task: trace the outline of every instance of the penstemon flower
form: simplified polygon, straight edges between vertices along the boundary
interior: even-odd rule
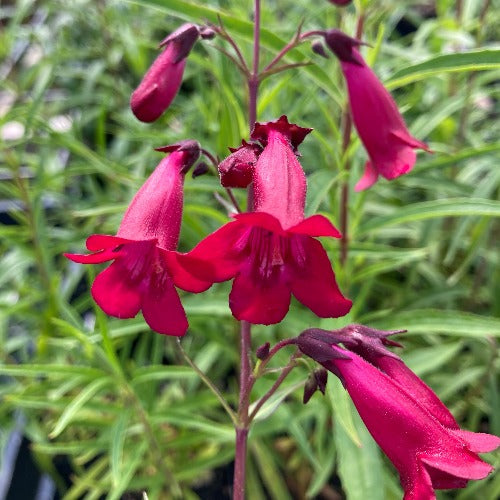
[[[180,88],[187,57],[199,35],[199,28],[192,24],[185,24],[163,40],[159,46],[165,48],[155,60],[143,78],[139,86],[132,94],[130,104],[134,115],[143,122],[152,122],[159,118],[170,105]]]
[[[379,175],[391,180],[409,172],[414,166],[416,159],[415,149],[419,148],[429,151],[427,145],[411,136],[400,113],[394,100],[372,70],[365,62],[356,47],[362,43],[346,35],[340,31],[333,29],[325,32],[325,41],[332,52],[339,58],[342,70],[347,84],[351,113],[356,128],[369,157],[366,163],[364,175],[356,185],[356,191],[360,191],[371,187],[377,180]]]
[[[370,433],[398,470],[405,494],[403,500],[435,500],[434,489],[464,488],[470,479],[483,479],[494,469],[480,458],[476,453],[494,451],[500,444],[500,439],[492,435],[461,430],[449,411],[429,387],[404,365],[401,359],[386,349],[383,345],[398,345],[385,337],[398,332],[383,332],[358,325],[351,325],[342,330],[330,332],[318,329],[305,330],[296,340],[301,350],[340,378]],[[347,349],[337,346],[341,341]]]
[[[337,229],[324,217],[320,215],[304,218],[306,177],[294,151],[311,129],[306,129],[290,124],[284,115],[278,121],[255,125],[251,138],[260,141],[264,148],[255,164],[253,175],[254,211],[233,216],[236,220],[227,224],[207,237],[186,255],[179,258],[188,271],[202,280],[212,282],[220,282],[235,278],[229,300],[230,308],[235,318],[258,324],[273,324],[282,321],[289,308],[291,294],[320,317],[339,317],[348,313],[352,303],[340,293],[327,255],[320,242],[314,238],[319,236],[342,237]]]
[[[172,153],[160,162],[150,177],[135,195],[124,216],[116,236],[96,234],[89,237],[86,243],[87,249],[94,253],[89,255],[65,254],[72,261],[84,264],[97,264],[113,261],[111,265],[97,276],[91,288],[92,295],[97,304],[108,314],[120,318],[131,318],[136,316],[141,309],[148,325],[160,334],[183,336],[189,326],[175,286],[179,273],[185,289],[194,293],[205,290],[211,285],[186,274],[176,263],[176,252],[182,215],[184,175],[199,157],[200,149],[197,141],[185,141],[174,145],[163,147],[158,150]]]

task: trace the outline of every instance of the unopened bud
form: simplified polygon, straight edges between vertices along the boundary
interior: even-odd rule
[[[316,40],[311,44],[311,48],[313,52],[323,57],[328,59],[329,57],[327,52],[326,51],[322,42],[318,40]]]
[[[324,396],[326,389],[326,387],[328,379],[328,375],[327,370],[323,368],[320,368],[313,371],[316,380],[318,388]]]
[[[209,168],[208,164],[205,162],[199,162],[193,170],[192,174],[192,178],[195,178],[205,174],[208,172]]]
[[[258,347],[256,351],[256,356],[259,360],[263,360],[267,358],[269,354],[270,348],[270,344],[271,343],[267,342],[266,343]]]
[[[338,6],[346,6],[351,3],[352,0],[328,0],[329,2]]]
[[[200,31],[200,36],[202,39],[209,40],[213,39],[216,35],[216,31],[211,28],[207,27],[203,27]]]
[[[308,402],[311,398],[318,388],[318,386],[316,378],[313,373],[311,373],[308,378],[306,382],[304,387],[303,400],[303,404],[307,404]]]

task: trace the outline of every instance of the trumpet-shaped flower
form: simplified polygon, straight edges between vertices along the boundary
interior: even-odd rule
[[[300,349],[339,377],[352,399],[364,423],[376,441],[398,470],[405,494],[404,500],[435,500],[435,489],[464,488],[470,479],[482,479],[492,471],[492,466],[481,460],[477,453],[492,451],[500,445],[500,439],[492,435],[461,430],[449,411],[430,388],[405,366],[397,356],[385,349],[384,345],[393,344],[384,337],[396,332],[382,332],[357,325],[352,325],[343,331],[330,332],[313,329],[303,332],[297,340]],[[339,342],[343,343],[349,350],[338,347]]]
[[[143,122],[152,122],[159,118],[170,105],[180,88],[187,57],[199,34],[199,28],[192,24],[185,24],[163,40],[159,46],[165,48],[155,60],[143,78],[140,84],[132,94],[130,104],[134,115]]]
[[[339,59],[347,85],[349,96],[349,102],[353,121],[362,142],[368,154],[369,158],[365,166],[365,173],[356,186],[356,191],[367,189],[375,183],[380,175],[390,180],[407,173],[412,169],[416,161],[416,154],[414,150],[419,148],[429,151],[426,144],[414,138],[409,132],[394,100],[372,70],[365,62],[357,49],[361,42],[346,35],[338,30],[330,30],[325,32],[325,39],[326,43]]]
[[[97,276],[91,288],[92,295],[97,304],[108,314],[120,318],[133,318],[142,309],[145,320],[152,329],[163,334],[181,336],[186,332],[188,325],[185,313],[174,285],[180,277],[186,290],[194,292],[204,291],[210,285],[188,275],[177,264],[175,251],[178,241],[182,214],[184,174],[199,156],[199,145],[194,141],[186,141],[182,143],[158,149],[172,154],[162,160],[146,182],[135,195],[124,216],[116,236],[96,234],[89,237],[86,243],[87,249],[94,253],[88,255],[74,254],[64,254],[72,261],[84,264],[96,264],[113,261],[111,265]]]
[[[293,151],[310,131],[289,123],[285,116],[277,121],[264,124],[257,124],[251,138],[258,140],[265,146],[255,165],[253,173],[254,212],[235,215],[236,220],[227,224],[207,237],[190,252],[179,258],[188,271],[203,281],[220,282],[234,278],[229,302],[232,313],[237,319],[259,324],[279,323],[288,312],[291,294],[320,317],[338,317],[347,314],[351,306],[351,301],[343,297],[337,286],[334,273],[326,253],[320,242],[313,237],[321,236],[340,237],[340,233],[325,217],[317,215],[304,219],[306,185],[305,175]]]

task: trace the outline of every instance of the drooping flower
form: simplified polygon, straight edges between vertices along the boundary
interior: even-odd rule
[[[160,45],[164,49],[155,60],[145,75],[137,88],[132,94],[130,104],[134,115],[143,122],[152,122],[159,118],[172,102],[180,87],[187,57],[199,35],[199,28],[192,24],[185,24],[163,40]]]
[[[220,177],[221,185],[228,188],[246,188],[252,181],[253,171],[259,155],[263,149],[258,143],[250,143],[244,140],[239,148],[230,148],[231,154],[227,157],[218,165],[218,169]]]
[[[482,479],[492,471],[492,467],[480,459],[477,453],[491,451],[500,446],[500,439],[492,435],[461,430],[449,411],[430,388],[403,364],[401,359],[383,347],[393,343],[385,337],[396,332],[383,332],[358,325],[352,325],[346,329],[330,332],[317,329],[306,330],[296,339],[300,349],[339,377],[352,399],[363,421],[375,440],[398,470],[405,494],[404,500],[435,500],[435,489],[464,488],[470,479]],[[338,347],[339,342],[343,343],[349,350]]]
[[[86,245],[91,254],[64,254],[72,261],[84,264],[97,264],[113,261],[111,265],[97,276],[91,288],[92,297],[105,313],[120,318],[133,318],[141,309],[148,325],[154,330],[163,334],[181,336],[186,332],[188,325],[185,313],[174,285],[181,279],[185,290],[199,293],[211,285],[186,274],[176,263],[176,252],[182,215],[184,175],[199,157],[200,149],[197,141],[185,141],[158,149],[172,154],[162,160],[131,202],[123,218],[116,236],[98,234],[89,236]]]
[[[259,324],[271,324],[280,322],[288,312],[291,294],[320,317],[337,317],[346,315],[352,304],[339,291],[329,259],[321,243],[314,238],[320,236],[340,237],[338,230],[321,214],[304,219],[306,187],[305,175],[294,151],[310,130],[289,123],[285,116],[276,121],[256,125],[251,138],[260,141],[264,148],[255,165],[253,172],[254,212],[234,215],[236,220],[227,224],[207,237],[185,256],[181,256],[180,260],[190,273],[205,281],[220,282],[234,278],[229,304],[233,314],[237,319]]]
[[[354,124],[369,157],[365,167],[365,173],[356,186],[356,191],[367,189],[375,183],[380,175],[390,180],[407,173],[412,169],[416,161],[416,154],[414,150],[419,148],[430,151],[426,144],[414,138],[409,132],[394,100],[372,70],[366,63],[357,49],[361,42],[346,35],[340,31],[336,29],[325,31],[325,40],[327,45],[338,58],[347,84],[351,112]]]

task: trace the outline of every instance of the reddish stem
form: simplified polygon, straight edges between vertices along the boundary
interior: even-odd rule
[[[349,243],[348,226],[349,185],[348,177],[342,183],[340,206],[340,231],[342,235],[340,242],[340,262],[343,267],[347,260]],[[344,171],[349,172],[350,168],[350,162],[345,156],[350,143],[350,139],[352,130],[352,119],[349,105],[347,102],[343,113],[342,122],[343,131],[342,134],[342,152],[345,159],[344,166]],[[364,15],[361,11],[357,21],[356,34],[356,39],[361,39],[364,23]]]

